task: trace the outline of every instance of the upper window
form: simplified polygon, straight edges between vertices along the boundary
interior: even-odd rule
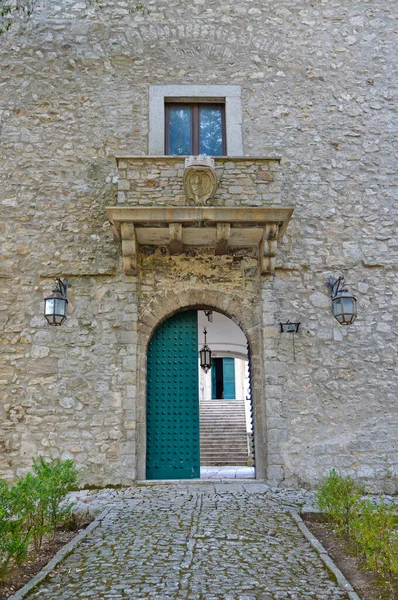
[[[149,87],[149,130],[148,151],[149,155],[190,155],[205,154],[213,156],[227,155],[243,157],[241,92],[240,87],[235,85],[174,85],[154,85]]]
[[[225,116],[225,103],[187,102],[165,102],[165,154],[170,155],[199,155],[197,154],[216,156],[226,155]]]

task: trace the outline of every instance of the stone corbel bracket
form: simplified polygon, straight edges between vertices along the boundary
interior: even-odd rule
[[[192,247],[214,248],[215,255],[222,255],[237,249],[258,247],[259,256],[259,266],[261,274],[273,273],[275,269],[275,259],[279,242],[284,234],[294,209],[290,207],[285,208],[279,207],[232,207],[122,207],[107,207],[107,214],[115,233],[122,243],[123,268],[126,274],[135,275],[137,270],[137,253],[140,245],[168,247],[171,255],[183,253],[185,248]]]
[[[279,227],[277,223],[270,223],[265,226],[264,229],[260,244],[259,256],[260,264],[260,269],[262,274],[271,273],[275,271],[275,259],[277,251],[278,242],[280,238]]]
[[[137,265],[137,244],[135,226],[133,222],[122,222],[120,225],[120,229],[122,244],[123,270],[126,274],[131,275],[136,273]]]

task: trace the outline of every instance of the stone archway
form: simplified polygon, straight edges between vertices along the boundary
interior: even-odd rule
[[[139,307],[138,323],[137,358],[138,356],[137,373],[136,456],[137,478],[141,480],[145,480],[146,437],[146,372],[147,348],[154,331],[160,323],[182,309],[213,310],[220,312],[231,319],[241,328],[247,339],[250,347],[252,371],[252,397],[255,429],[256,479],[265,479],[266,461],[266,420],[264,400],[263,348],[262,337],[262,315],[260,305],[254,305],[252,301],[236,294],[206,289],[206,291],[196,290],[185,291],[178,294],[171,292],[162,293],[153,298],[148,302],[142,302]]]

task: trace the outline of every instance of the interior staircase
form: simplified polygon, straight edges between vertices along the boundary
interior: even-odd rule
[[[248,466],[248,460],[251,465],[248,454],[248,447],[246,427],[245,400],[232,399],[234,400],[201,400],[200,405],[200,466]]]

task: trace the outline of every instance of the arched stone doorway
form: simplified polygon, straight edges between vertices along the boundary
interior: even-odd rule
[[[254,306],[244,298],[233,294],[223,293],[218,290],[205,291],[191,290],[177,295],[172,292],[160,295],[140,307],[138,325],[138,334],[137,397],[136,407],[137,411],[136,453],[137,461],[137,479],[146,480],[147,424],[146,404],[147,386],[147,352],[149,343],[157,327],[167,319],[182,310],[214,310],[223,314],[230,318],[241,328],[247,339],[251,355],[252,383],[252,395],[254,426],[256,433],[255,443],[256,465],[256,479],[263,479],[265,475],[266,456],[264,392],[261,311],[259,306]]]

